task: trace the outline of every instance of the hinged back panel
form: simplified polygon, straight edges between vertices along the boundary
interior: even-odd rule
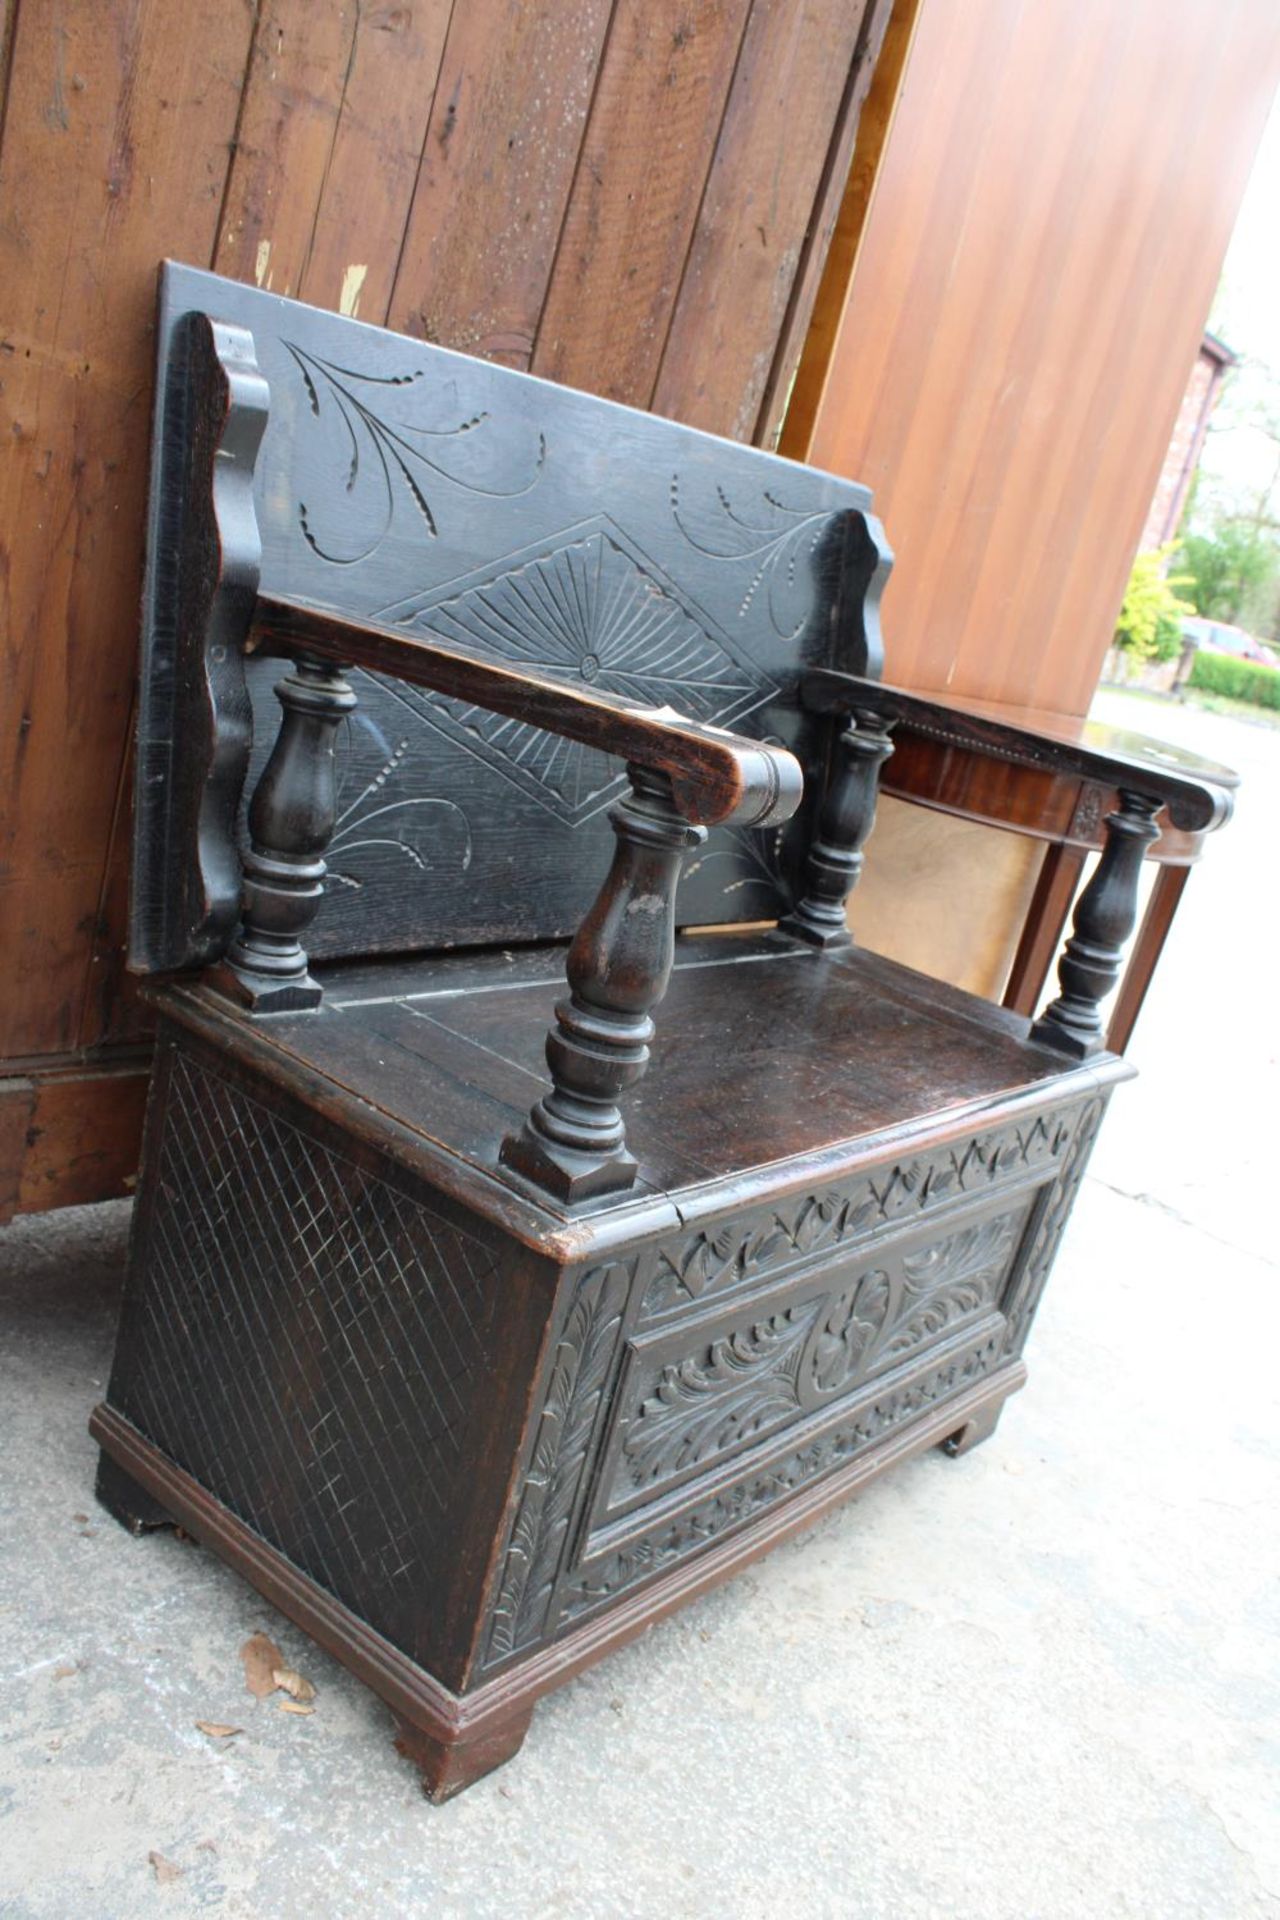
[[[795,686],[801,667],[821,663],[879,672],[876,599],[888,562],[868,528],[866,489],[688,428],[188,268],[168,264],[162,275],[149,563],[145,599],[131,962],[148,972],[207,960],[158,904],[173,883],[172,805],[182,783],[195,695],[184,689],[171,551],[182,523],[197,524],[188,451],[190,404],[184,333],[194,312],[248,331],[269,398],[253,488],[261,545],[261,589],[417,631],[793,748],[811,770],[825,760],[826,726],[801,714]],[[340,801],[325,902],[307,940],[314,957],[529,940],[572,933],[596,891],[613,847],[606,809],[623,788],[622,766],[602,754],[395,682],[354,674],[359,707],[340,737]],[[789,904],[788,874],[804,834],[804,811],[784,832],[715,831],[681,883],[679,921],[687,926],[772,918]],[[248,669],[254,732],[247,794],[276,734],[278,661],[257,660]]]

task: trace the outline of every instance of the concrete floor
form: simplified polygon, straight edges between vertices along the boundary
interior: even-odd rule
[[[1120,1091],[1031,1344],[1031,1388],[1011,1404],[993,1442],[961,1461],[923,1457],[750,1572],[544,1703],[518,1761],[442,1810],[423,1803],[379,1705],[204,1552],[168,1536],[131,1540],[95,1509],[85,1417],[103,1385],[128,1218],[121,1206],[24,1221],[0,1236],[0,1727],[0,1914],[8,1916],[453,1916],[859,1916],[861,1920],[1280,1917],[1280,1631],[1276,1251],[1277,973],[1270,822],[1280,809],[1280,737],[1202,715],[1146,708],[1115,697],[1108,708],[1243,766],[1250,778],[1238,819],[1195,880],[1133,1050],[1145,1078]],[[313,1716],[289,1716],[245,1694],[237,1650],[261,1626],[319,1689]],[[242,1726],[234,1741],[211,1742],[197,1719]],[[158,1882],[152,1851],[181,1871]]]

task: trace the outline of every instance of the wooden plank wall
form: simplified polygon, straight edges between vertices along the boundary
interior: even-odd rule
[[[783,450],[868,483],[898,557],[884,603],[888,674],[902,683],[1076,713],[1087,709],[1194,357],[1250,167],[1280,75],[1280,12],[1273,0],[923,0],[822,397],[789,417]]]
[[[748,439],[772,430],[801,344],[890,0],[366,0],[364,5],[252,0],[193,10],[182,0],[12,0],[4,17],[0,151],[0,603],[3,628],[0,896],[5,991],[0,997],[1,1211],[120,1191],[145,1067],[124,1071],[114,1049],[136,1044],[145,1025],[122,969],[130,723],[150,406],[155,265],[165,254]],[[83,1126],[71,1111],[82,1097],[93,1115]]]

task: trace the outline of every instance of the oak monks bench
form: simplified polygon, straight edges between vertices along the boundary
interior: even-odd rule
[[[958,746],[1014,767],[1083,773],[1106,798],[1102,858],[1078,905],[1056,997],[1033,1022],[860,949],[845,925],[894,725],[938,728],[947,706],[883,686],[877,604],[891,558],[862,487],[690,429],[177,265],[163,272],[137,758],[130,964],[146,977],[159,1034],[127,1290],[109,1392],[93,1416],[101,1500],[134,1529],[178,1521],[383,1697],[432,1797],[443,1799],[515,1753],[540,1695],[921,1448],[982,1441],[1025,1376],[1022,1350],[1111,1091],[1129,1070],[1103,1047],[1100,1011],[1134,918],[1140,861],[1159,831],[1204,833],[1228,814],[1231,775],[1172,754],[952,713]]]

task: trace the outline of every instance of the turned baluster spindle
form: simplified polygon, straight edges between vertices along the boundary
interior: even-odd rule
[[[310,975],[300,937],[314,917],[323,894],[324,854],[334,829],[336,810],[335,748],[338,725],[358,704],[338,666],[299,656],[289,674],[273,689],[282,707],[280,730],[249,807],[250,848],[244,853],[242,919],[219,979],[226,990],[258,1011],[285,1011],[318,1006],[323,992]]]
[[[673,962],[676,888],[684,855],[706,837],[704,829],[690,825],[675,806],[669,776],[629,764],[630,796],[610,810],[617,843],[607,880],[572,943],[566,965],[570,996],[559,1004],[545,1050],[554,1086],[533,1108],[521,1133],[509,1136],[501,1149],[502,1162],[560,1199],[575,1202],[631,1186],[637,1167],[626,1147],[619,1097],[645,1073],[654,1026],[649,1013],[666,991]]]
[[[1123,949],[1136,924],[1138,887],[1144,851],[1160,834],[1154,818],[1163,803],[1159,799],[1121,789],[1119,810],[1107,817],[1104,848],[1096,870],[1075,907],[1072,928],[1057,969],[1061,992],[1031,1027],[1033,1038],[1081,1059],[1102,1050],[1106,1042],[1099,1005],[1119,979]]]
[[[881,766],[893,751],[889,723],[870,710],[856,709],[835,743],[832,770],[808,854],[803,897],[781,924],[783,930],[816,946],[827,948],[851,944],[846,917],[846,902],[861,873],[863,849],[874,823]]]

